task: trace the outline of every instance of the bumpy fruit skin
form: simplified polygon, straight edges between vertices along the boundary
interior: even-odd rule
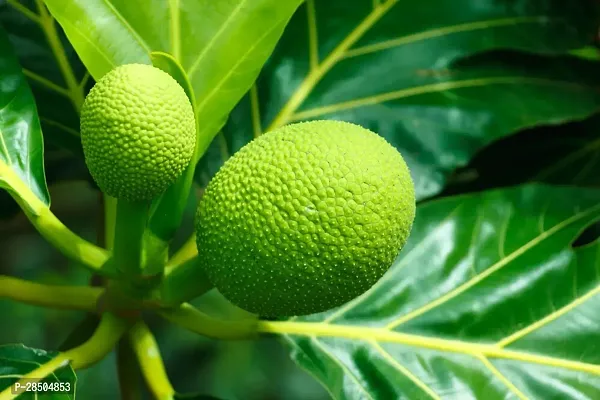
[[[212,282],[228,300],[246,310],[267,317],[279,317],[310,314],[334,308],[364,293],[380,279],[391,265],[408,238],[415,215],[415,192],[408,168],[399,152],[378,135],[357,125],[336,121],[314,121],[289,125],[261,136],[244,147],[227,162],[210,182],[197,210],[196,221],[197,244],[201,263]]]
[[[167,73],[150,65],[128,64],[115,68],[98,81],[86,98],[81,111],[81,137],[86,163],[93,178],[103,192],[114,197],[134,202],[148,200],[158,196],[168,188],[189,164],[193,154],[196,140],[194,115],[192,107],[182,87]]]

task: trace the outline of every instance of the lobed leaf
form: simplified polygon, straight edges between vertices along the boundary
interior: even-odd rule
[[[294,360],[320,380],[336,399],[412,398],[417,399],[456,399],[557,398],[582,399],[595,398],[600,391],[600,354],[597,350],[600,328],[597,312],[600,300],[600,240],[581,247],[571,246],[581,232],[600,218],[600,190],[532,184],[428,202],[420,206],[410,239],[397,261],[379,283],[364,295],[335,310],[284,322],[263,322],[269,331],[282,334],[292,349]]]

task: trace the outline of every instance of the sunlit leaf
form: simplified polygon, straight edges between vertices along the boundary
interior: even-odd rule
[[[261,132],[292,122],[310,119],[339,119],[357,123],[380,133],[401,151],[411,167],[419,199],[436,194],[443,188],[447,175],[458,166],[464,165],[478,149],[519,129],[543,123],[558,123],[587,116],[600,105],[598,89],[597,65],[578,58],[554,57],[591,42],[595,33],[599,4],[592,2],[567,2],[560,0],[442,0],[436,1],[356,0],[350,8],[345,0],[308,0],[295,14],[277,48],[262,72],[255,86],[236,108],[224,130],[227,147],[219,137],[198,172],[199,183],[205,184],[228,156]],[[508,57],[470,57],[495,50],[510,50]],[[536,57],[521,54],[516,51],[534,53]],[[470,62],[456,63],[468,57]]]
[[[576,249],[571,245],[583,229],[600,218],[600,190],[529,185],[428,202],[420,206],[409,242],[392,268],[372,290],[336,310],[283,322],[264,322],[263,330],[284,334],[297,362],[320,380],[337,399],[385,399],[390,398],[429,399],[593,399],[600,393],[600,354],[597,350],[600,337],[600,321],[597,317],[600,299],[599,241]]]
[[[34,99],[29,87],[11,47],[5,32],[0,29],[0,173],[0,187],[13,192],[16,197],[20,197],[23,191],[21,187],[25,187],[33,193],[41,202],[49,204],[50,200],[45,181],[43,155],[43,140]]]
[[[56,354],[44,350],[31,348],[21,345],[0,345],[0,391],[1,391],[13,385],[25,374],[33,370],[43,364],[51,360]],[[75,396],[76,374],[70,366],[65,366],[47,377],[41,383],[56,385],[61,385],[64,389],[59,393],[54,393],[51,391],[38,392],[38,393],[31,392],[21,394],[18,398],[23,400],[30,399],[32,400],[40,398],[51,400],[74,400]],[[62,388],[58,386],[59,391]]]
[[[169,53],[183,66],[195,92],[197,117],[201,127],[199,134],[202,150],[206,148],[234,106],[249,88],[272,51],[286,24],[301,0],[282,1],[274,0],[231,0],[215,2],[211,0],[109,0],[45,0],[50,10],[66,32],[67,36],[93,77],[97,80],[115,66],[128,63],[150,63],[150,53],[155,50]]]

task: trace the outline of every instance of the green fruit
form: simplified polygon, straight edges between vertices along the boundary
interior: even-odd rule
[[[164,192],[186,168],[193,155],[196,139],[194,112],[185,91],[169,74],[153,66],[140,64],[127,64],[115,68],[98,81],[86,98],[81,111],[81,137],[86,163],[93,178],[103,192],[114,197],[134,202],[150,200]]]
[[[244,147],[229,160],[210,182],[197,210],[196,223],[197,243],[200,262],[212,282],[228,300],[246,310],[267,317],[278,317],[316,313],[336,307],[362,294],[374,285],[390,267],[408,238],[415,215],[415,192],[408,168],[398,151],[378,135],[357,125],[336,121],[314,121],[289,125],[261,136]]]

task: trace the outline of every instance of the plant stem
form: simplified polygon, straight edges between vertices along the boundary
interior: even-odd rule
[[[148,202],[141,202],[133,203],[121,199],[117,201],[116,216],[116,221],[114,231],[114,244],[113,255],[116,266],[120,273],[124,275],[127,280],[134,280],[142,273],[142,256],[144,232],[146,228],[148,216]]]
[[[175,392],[169,380],[161,357],[159,348],[153,335],[147,326],[144,322],[139,322],[133,326],[129,332],[129,339],[132,347],[137,356],[140,368],[148,386],[157,400],[172,400]]]
[[[139,367],[135,357],[135,354],[130,344],[126,339],[122,338],[117,347],[117,369],[121,398],[123,400],[142,400],[142,395],[140,381]]]
[[[43,237],[66,256],[81,263],[93,272],[107,277],[111,273],[101,269],[110,254],[104,250],[83,239],[69,229],[54,215],[46,204],[35,195],[27,185],[4,163],[0,161],[0,187],[4,187],[20,206],[30,221]]]
[[[104,238],[105,244],[105,248],[111,252],[114,246],[115,229],[117,209],[117,200],[114,198],[104,194],[104,230],[105,234]]]
[[[97,311],[97,302],[104,289],[84,286],[80,287],[72,286],[48,285],[26,281],[21,279],[5,276],[0,276],[0,298],[9,298],[16,301],[48,307],[77,310],[83,310],[93,312]]]
[[[165,272],[168,273],[170,269],[174,268],[181,264],[182,264],[198,255],[196,243],[196,238],[193,234],[182,246],[169,260]]]
[[[174,268],[168,270],[158,288],[159,294],[158,294],[161,304],[168,307],[175,306],[203,295],[214,287],[210,281],[205,271],[198,263],[198,257],[195,257]]]
[[[63,352],[51,360],[28,373],[22,376],[19,382],[24,386],[26,382],[37,382],[61,368],[70,364],[75,369],[80,369],[88,367],[103,359],[114,347],[118,341],[130,326],[130,322],[119,318],[111,314],[107,313],[103,315],[98,327],[92,336],[83,344],[70,350]],[[11,400],[16,398],[20,394],[12,394],[11,389],[12,385],[0,393],[0,400]]]
[[[193,332],[198,333],[211,338],[222,339],[246,339],[254,337],[256,333],[257,319],[246,319],[231,321],[227,321],[212,317],[198,310],[188,303],[185,303],[176,308],[159,311],[159,315],[171,322],[176,324]]]

